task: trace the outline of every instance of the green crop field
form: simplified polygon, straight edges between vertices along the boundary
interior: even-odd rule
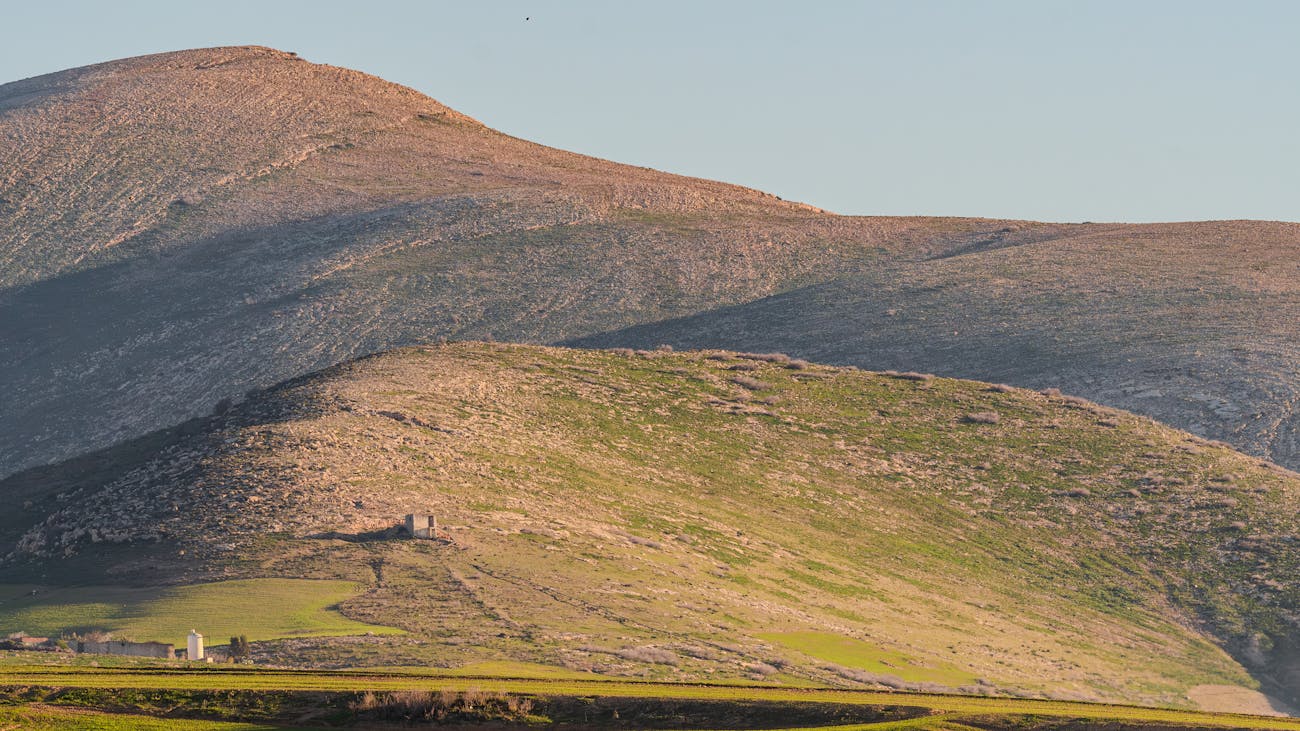
[[[155,718],[134,714],[116,714],[86,710],[38,706],[34,707],[0,707],[0,729],[22,729],[29,731],[269,731],[278,727],[257,724],[168,718]]]
[[[120,638],[183,644],[190,629],[198,629],[214,644],[223,643],[231,636],[244,634],[252,641],[290,637],[401,633],[401,630],[354,621],[343,616],[334,607],[361,591],[353,582],[288,579],[247,579],[177,587],[143,588],[96,586],[48,589],[30,595],[30,586],[0,585],[0,630],[23,631],[35,635],[58,635],[65,632],[106,631]]]
[[[1300,719],[1212,713],[1108,704],[821,688],[692,684],[599,680],[564,680],[416,675],[392,673],[285,671],[231,667],[205,668],[117,668],[18,666],[0,667],[0,686],[72,689],[112,689],[120,693],[143,689],[171,692],[241,692],[268,693],[287,691],[339,693],[420,691],[454,693],[480,693],[522,697],[627,698],[663,701],[706,701],[785,704],[829,704],[900,709],[923,709],[923,717],[869,724],[835,725],[834,729],[961,728],[962,720],[976,720],[986,728],[992,718],[996,729],[1010,718],[1027,727],[1044,720],[1097,723],[1117,723],[1130,729],[1158,723],[1202,727],[1300,730]],[[6,712],[17,718],[26,712],[39,719],[43,707],[30,706]],[[147,728],[151,726],[81,725],[73,728]],[[192,728],[261,728],[252,726],[196,726]],[[92,715],[78,721],[91,724]]]

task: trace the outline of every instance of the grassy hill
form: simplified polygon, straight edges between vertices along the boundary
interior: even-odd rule
[[[540,343],[582,342],[652,347],[668,341],[791,354],[861,367],[916,369],[1065,390],[1154,416],[1289,465],[1300,465],[1296,409],[1300,304],[1296,300],[1300,229],[1292,223],[1234,222],[1147,225],[1057,224],[966,219],[837,216],[743,188],[611,163],[514,139],[402,86],[264,47],[189,50],[110,62],[0,85],[0,455],[0,475],[118,443],[208,412],[221,400],[377,351],[450,337]]]
[[[0,518],[1,582],[58,586],[196,584],[235,579],[329,579],[367,587],[337,606],[350,620],[405,630],[405,634],[260,642],[260,659],[327,666],[516,663],[617,676],[678,680],[716,678],[1119,700],[1178,705],[1257,687],[1286,698],[1296,694],[1297,514],[1300,481],[1290,472],[1153,421],[1067,396],[908,373],[883,374],[812,364],[782,356],[722,352],[598,351],[467,343],[400,350],[351,362],[250,396],[221,413],[72,461],[15,475],[0,484],[23,507]],[[449,542],[409,541],[395,530],[405,512],[433,512]],[[263,613],[289,610],[269,601]]]

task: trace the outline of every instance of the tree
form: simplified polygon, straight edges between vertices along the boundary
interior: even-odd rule
[[[240,635],[230,637],[229,652],[230,660],[235,661],[245,659],[250,655],[250,644],[245,635]]]

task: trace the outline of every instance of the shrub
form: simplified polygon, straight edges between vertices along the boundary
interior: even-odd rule
[[[677,654],[665,649],[646,646],[648,647],[625,648],[614,652],[618,657],[638,662],[671,665],[679,665],[680,659]]]
[[[628,541],[636,545],[659,549],[663,547],[661,543],[655,540],[631,534],[624,534]]]
[[[1068,497],[1076,498],[1087,497],[1091,495],[1091,492],[1088,488],[1079,486],[1081,487],[1075,487],[1065,490],[1063,494]]]
[[[737,353],[738,357],[750,360],[783,364],[787,363],[791,360],[788,355],[781,353]]]
[[[521,720],[533,711],[534,702],[530,699],[472,689],[460,692],[445,689],[439,692],[410,690],[382,693],[366,692],[350,705],[353,710],[370,718],[407,723],[453,720]]]
[[[772,388],[771,384],[746,376],[736,376],[731,379],[731,382],[748,390],[753,391],[757,391]]]
[[[912,381],[927,382],[933,380],[935,376],[932,374],[913,372],[904,372],[900,373],[894,372],[887,372],[887,374],[899,379]]]
[[[1016,391],[1015,387],[1005,384],[992,384],[987,390],[991,392],[1002,393],[1010,393]]]
[[[693,645],[682,645],[677,648],[681,653],[693,658],[714,661],[718,661],[723,659],[723,655],[711,648],[703,646]]]
[[[250,653],[250,644],[245,635],[240,635],[230,637],[229,650],[229,657],[231,661],[236,661],[244,659],[248,657]]]
[[[997,424],[1000,420],[1000,415],[995,412],[973,412],[965,415],[962,419],[962,422],[976,424]]]

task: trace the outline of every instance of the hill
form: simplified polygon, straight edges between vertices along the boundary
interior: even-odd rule
[[[1253,222],[1142,226],[836,216],[748,189],[602,161],[511,138],[412,90],[351,70],[310,63],[292,54],[255,46],[160,53],[0,85],[0,474],[103,447],[207,413],[218,402],[364,354],[441,338],[656,345],[658,340],[699,343],[718,337],[744,350],[775,350],[865,367],[920,369],[1035,386],[1052,385],[1161,418],[1286,464],[1298,465],[1296,434],[1297,225]]]
[[[1293,700],[1298,692],[1295,625],[1299,479],[1290,472],[1155,422],[1067,396],[907,373],[881,374],[766,355],[722,352],[600,351],[467,343],[400,350],[347,363],[257,394],[215,415],[62,464],[29,470],[0,483],[23,507],[0,517],[0,581],[39,590],[0,606],[0,625],[55,612],[63,585],[93,604],[104,585],[209,587],[168,591],[173,614],[186,591],[212,597],[216,581],[308,579],[357,582],[367,588],[337,605],[346,618],[407,633],[259,642],[260,660],[325,666],[426,665],[673,679],[742,679],[1133,701],[1182,706],[1256,688]],[[433,513],[447,541],[411,540],[397,528],[406,512]],[[296,609],[269,600],[258,610],[260,626]],[[82,612],[82,627],[105,626],[124,611],[106,609],[103,620]]]

